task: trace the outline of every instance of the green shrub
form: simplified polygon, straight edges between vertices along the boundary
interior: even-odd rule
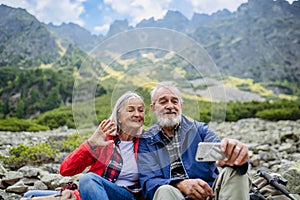
[[[256,116],[260,118],[269,120],[273,121],[284,120],[295,120],[300,119],[300,110],[295,109],[291,108],[287,109],[285,108],[282,108],[278,109],[269,109],[261,111],[256,114]]]
[[[7,165],[9,168],[14,169],[18,169],[23,166],[30,164],[35,165],[39,165],[43,163],[49,163],[54,161],[54,159],[55,155],[60,151],[52,149],[50,145],[45,143],[41,143],[34,146],[27,146],[22,144],[16,147],[11,148],[9,151],[9,156],[7,157],[2,157],[3,163]]]
[[[78,133],[74,133],[74,134],[69,135],[66,140],[62,141],[62,145],[60,146],[63,148],[59,150],[66,152],[71,152],[73,151],[78,147],[86,140],[89,138],[90,134],[87,134],[83,136]]]
[[[269,120],[295,120],[300,119],[300,102],[295,101],[283,100],[278,101],[274,101],[254,102],[256,101],[240,103],[242,102],[230,102],[227,104],[226,117],[226,121],[236,121],[240,119],[249,118],[254,118],[256,117]]]
[[[33,132],[49,130],[49,127],[47,126],[41,125],[36,123],[31,120],[27,120],[14,118],[6,118],[8,119],[0,120],[0,131],[9,131],[13,132],[28,131]]]
[[[47,126],[53,129],[63,126],[67,126],[70,128],[75,128],[75,126],[73,118],[72,108],[70,107],[64,107],[62,108],[53,110],[40,115],[37,117],[36,122],[39,124]]]
[[[83,126],[81,125],[87,123],[89,128],[90,124],[97,125],[97,120],[99,122],[109,117],[111,112],[111,100],[109,95],[103,95],[95,98],[95,102],[91,101],[92,102],[87,102],[76,105],[77,111],[74,113],[71,106],[63,106],[59,108],[44,113],[40,115],[35,119],[37,124],[45,125],[53,129],[63,126],[67,126],[69,128],[88,128],[86,127],[75,127],[74,117],[73,116],[77,114],[76,112],[79,112],[79,116],[84,114],[87,116],[81,116],[83,121],[81,122],[80,122],[79,126]],[[92,115],[88,115],[91,114],[83,110],[79,110],[79,108],[85,109],[85,106],[95,106],[96,115],[97,119],[93,118],[94,116]],[[95,103],[95,105],[92,104]]]

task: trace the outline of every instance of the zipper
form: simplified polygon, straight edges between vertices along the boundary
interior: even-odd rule
[[[186,138],[186,134],[187,134],[194,124],[193,122],[192,125],[192,126],[188,127],[190,128],[186,130],[183,140],[182,144],[180,146],[180,152],[181,150],[180,154],[182,154],[180,156],[181,160],[180,160],[183,167],[185,173],[188,179],[189,179],[189,176],[185,168],[183,161],[183,156],[182,158],[183,153],[182,149],[183,145],[185,142]]]

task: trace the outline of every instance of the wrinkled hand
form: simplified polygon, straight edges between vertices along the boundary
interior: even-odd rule
[[[214,197],[213,191],[211,187],[204,181],[200,179],[186,179],[184,180],[179,182],[176,186],[179,190],[190,197],[190,198],[200,200],[205,200],[208,196],[210,197]]]
[[[97,129],[93,134],[88,140],[89,144],[93,146],[106,146],[114,142],[113,140],[108,140],[105,138],[109,135],[113,135],[117,129],[114,123],[110,119],[106,119],[101,122]]]
[[[226,138],[221,141],[221,151],[225,153],[228,159],[227,161],[221,160],[216,162],[217,166],[229,165],[230,166],[240,166],[244,164],[248,161],[249,157],[248,151],[248,147],[243,143],[235,139],[230,139]]]

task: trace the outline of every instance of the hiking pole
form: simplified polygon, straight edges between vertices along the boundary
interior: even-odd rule
[[[280,191],[289,198],[293,200],[297,200],[293,195],[288,192],[285,188],[280,185],[279,184],[277,180],[278,179],[276,179],[267,173],[262,170],[258,170],[257,173],[257,175],[266,179],[268,183],[278,190]]]

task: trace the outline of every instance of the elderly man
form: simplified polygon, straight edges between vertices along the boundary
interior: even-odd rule
[[[151,110],[156,115],[157,123],[144,133],[140,142],[138,157],[138,162],[139,176],[145,198],[157,200],[192,199],[206,199],[225,200],[223,199],[238,200],[249,199],[250,181],[247,173],[249,162],[248,150],[247,146],[238,140],[225,138],[221,141],[214,132],[210,130],[206,124],[189,119],[182,114],[182,104],[183,102],[180,91],[175,86],[170,83],[163,82],[158,84],[151,92]],[[199,142],[220,142],[221,146],[221,151],[226,154],[227,159],[221,160],[214,162],[197,162],[195,159],[197,148]],[[220,174],[217,166],[222,167]]]

